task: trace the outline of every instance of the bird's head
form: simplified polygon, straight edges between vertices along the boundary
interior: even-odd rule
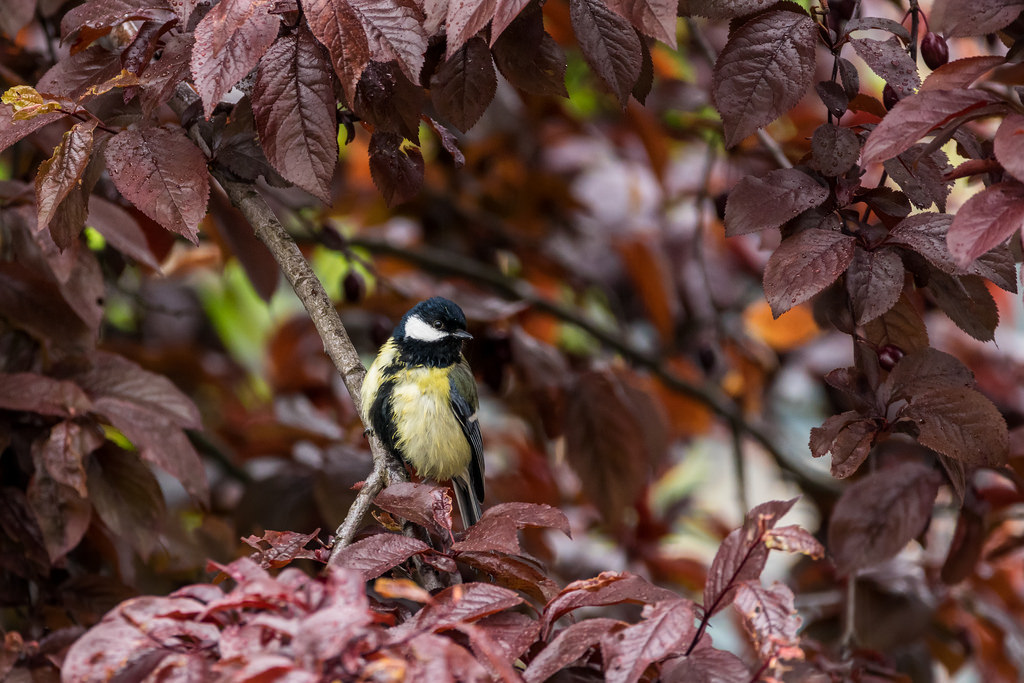
[[[433,297],[419,303],[407,312],[395,329],[393,336],[406,361],[412,364],[446,366],[458,362],[461,355],[463,341],[473,337],[466,330],[466,318],[460,307],[450,300],[440,297]]]

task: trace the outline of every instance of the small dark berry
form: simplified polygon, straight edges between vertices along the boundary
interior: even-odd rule
[[[351,270],[343,279],[342,286],[345,300],[350,303],[357,303],[362,300],[366,292],[365,282],[359,274]]]
[[[887,83],[883,89],[883,104],[887,110],[891,110],[899,100],[899,97],[894,88]]]
[[[948,46],[944,38],[933,32],[927,32],[921,40],[920,49],[922,57],[926,65],[933,70],[947,63],[949,58]]]
[[[886,344],[878,349],[878,354],[879,364],[881,368],[887,371],[891,371],[899,361],[905,354],[903,350],[897,346],[890,344]]]

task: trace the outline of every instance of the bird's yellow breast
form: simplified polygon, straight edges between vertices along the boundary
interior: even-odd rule
[[[450,405],[450,387],[448,373],[438,368],[413,367],[400,370],[395,374],[391,402],[394,419],[398,428],[397,445],[406,459],[421,476],[437,480],[449,479],[464,472],[471,461],[471,447]]]

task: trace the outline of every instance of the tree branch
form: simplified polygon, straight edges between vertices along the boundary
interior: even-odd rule
[[[361,406],[360,393],[365,373],[361,360],[331,300],[319,279],[291,236],[253,183],[236,181],[214,164],[209,171],[223,188],[232,203],[243,215],[253,228],[256,235],[268,248],[309,315],[323,343],[325,351],[337,369],[355,405]],[[337,528],[328,566],[334,563],[340,550],[351,543],[375,497],[388,482],[408,480],[403,464],[389,453],[376,435],[367,432],[373,461],[373,470],[364,483],[344,520]],[[188,86],[179,85],[170,103],[178,116],[182,117],[188,105],[198,98]],[[192,125],[187,132],[200,149],[208,148],[197,125]],[[366,417],[359,415],[366,426]]]
[[[349,239],[348,245],[365,248],[373,253],[393,256],[433,272],[461,277],[485,285],[506,298],[524,301],[536,310],[577,326],[594,337],[606,347],[617,352],[636,366],[644,368],[669,388],[702,403],[734,429],[748,436],[764,448],[772,457],[780,469],[794,479],[808,492],[834,492],[836,483],[829,477],[819,477],[787,458],[764,427],[747,420],[733,401],[716,389],[692,383],[671,372],[658,358],[633,347],[620,335],[601,326],[580,314],[576,309],[544,298],[527,282],[510,278],[491,268],[447,251],[430,248],[420,248],[415,251],[407,250],[385,242],[358,237]]]

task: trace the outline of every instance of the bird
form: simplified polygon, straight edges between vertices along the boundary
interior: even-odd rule
[[[411,466],[421,478],[439,481],[450,480],[465,530],[480,520],[484,492],[484,465],[482,439],[477,415],[478,401],[477,386],[470,367],[463,354],[463,343],[473,337],[466,329],[466,319],[461,307],[446,298],[435,296],[418,303],[405,314],[378,352],[365,377],[361,397],[361,407],[370,429],[378,436],[389,451]]]

